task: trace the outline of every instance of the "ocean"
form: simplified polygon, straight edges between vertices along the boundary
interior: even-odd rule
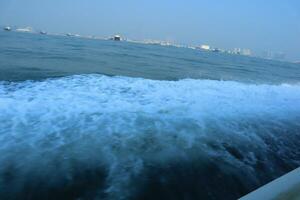
[[[268,60],[251,57],[218,53],[175,47],[79,38],[0,31],[0,199],[19,200],[51,199],[78,200],[102,199],[107,200],[145,200],[149,199],[196,200],[234,200],[300,166],[300,66],[292,63]]]

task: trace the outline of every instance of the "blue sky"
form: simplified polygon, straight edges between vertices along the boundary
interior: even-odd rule
[[[249,48],[258,53],[267,50],[285,52],[290,60],[300,60],[300,1],[296,0],[194,0],[155,0],[149,1],[141,0],[31,0],[0,0],[0,24],[5,25],[31,26],[35,28],[60,33],[70,32],[89,35],[109,36],[113,34],[118,33],[132,39],[157,39],[174,41],[179,43],[196,45],[206,43],[216,47],[231,49],[235,47]]]

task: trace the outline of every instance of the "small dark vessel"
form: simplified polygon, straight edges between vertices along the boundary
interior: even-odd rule
[[[11,27],[8,26],[3,28],[5,29],[3,30],[7,31],[11,31]]]
[[[119,35],[115,35],[113,38],[114,41],[121,41],[121,36]]]

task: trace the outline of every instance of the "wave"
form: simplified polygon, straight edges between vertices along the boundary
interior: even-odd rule
[[[0,197],[14,199],[25,197],[33,199],[40,199],[46,196],[53,199],[98,199],[200,199],[217,199],[225,196],[229,199],[235,199],[259,186],[300,165],[300,85],[295,84],[269,85],[258,85],[227,81],[199,80],[160,81],[125,77],[111,77],[100,75],[80,75],[40,81],[8,82],[0,83],[0,168]]]

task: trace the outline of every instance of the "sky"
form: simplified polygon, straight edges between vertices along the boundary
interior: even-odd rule
[[[57,33],[76,33],[84,35],[93,35],[105,37],[116,34],[120,34],[127,38],[139,40],[148,39],[167,40],[182,44],[189,44],[193,45],[208,44],[212,46],[227,49],[232,49],[236,47],[252,49],[258,55],[264,51],[283,52],[287,54],[287,59],[294,61],[300,61],[300,0],[294,0],[150,0],[60,0],[0,0],[0,25],[30,26],[36,29]]]

